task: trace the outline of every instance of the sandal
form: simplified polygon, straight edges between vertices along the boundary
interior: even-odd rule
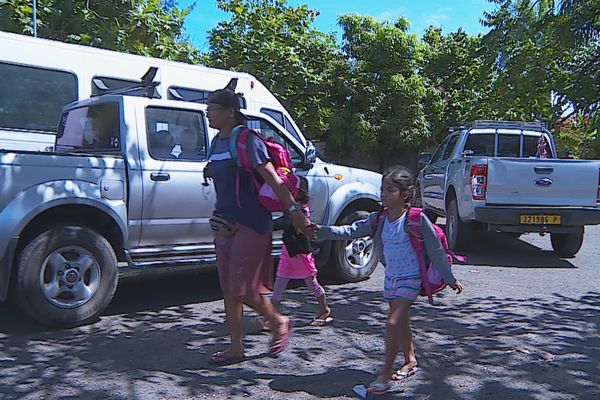
[[[401,371],[401,369],[399,369],[392,375],[391,380],[398,381],[403,380],[414,375],[418,372],[418,367],[416,366],[411,368],[407,371]]]
[[[278,339],[274,339],[271,344],[269,353],[273,356],[283,352],[286,348],[289,342],[289,338],[291,335],[293,328],[293,320],[289,318],[287,325],[287,329]]]
[[[260,317],[256,317],[251,320],[252,324],[259,328],[261,332],[269,332],[270,330],[270,325],[264,318]]]
[[[390,390],[391,386],[389,383],[384,383],[373,381],[375,382],[370,383],[367,389],[367,392],[376,395],[383,395],[385,394]]]
[[[212,364],[221,366],[233,364],[240,362],[245,360],[245,355],[237,356],[233,356],[229,355],[227,351],[221,351],[215,353],[210,357],[209,362]]]
[[[327,314],[322,314],[314,318],[309,324],[310,326],[314,326],[316,327],[321,326],[325,326],[329,324],[333,321],[333,317],[331,317],[329,313]]]

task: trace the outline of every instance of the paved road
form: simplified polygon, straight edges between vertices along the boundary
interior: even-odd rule
[[[380,298],[382,271],[380,267],[370,280],[356,284],[327,284],[327,292],[335,313],[335,325],[323,328],[307,327],[306,322],[316,313],[316,304],[304,287],[293,287],[285,301],[285,311],[296,318],[297,326],[289,350],[275,360],[264,355],[269,338],[247,326],[247,353],[251,359],[238,365],[219,368],[206,364],[208,355],[226,345],[226,332],[216,273],[209,272],[140,279],[121,283],[111,307],[95,324],[68,330],[46,330],[30,322],[9,306],[0,307],[0,399],[178,399],[229,398],[270,399],[352,398],[352,385],[371,381],[382,356],[386,304]],[[529,235],[519,241],[492,234],[482,239],[479,250],[468,254],[469,264],[456,267],[456,274],[467,287],[461,296],[445,290],[434,307],[420,300],[413,313],[413,325],[421,372],[400,385],[386,398],[431,399],[600,399],[600,227],[588,228],[583,249],[575,259],[557,259],[550,250],[549,238]]]

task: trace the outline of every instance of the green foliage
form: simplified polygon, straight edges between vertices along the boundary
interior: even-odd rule
[[[366,154],[377,154],[381,168],[398,160],[398,155],[410,148],[415,149],[433,139],[430,116],[439,114],[444,109],[440,91],[432,85],[418,72],[426,51],[415,34],[408,33],[409,22],[402,17],[394,24],[378,22],[371,17],[348,14],[340,17],[339,22],[343,30],[343,49],[350,63],[338,75],[334,101],[336,111],[331,124],[331,136],[329,146],[334,154],[340,155],[350,151]]]
[[[216,67],[248,72],[254,75],[273,92],[293,114],[296,120],[309,136],[319,136],[326,130],[331,110],[329,99],[329,94],[333,73],[339,64],[344,62],[333,34],[325,34],[311,27],[318,13],[304,5],[296,7],[287,6],[285,0],[218,0],[217,4],[219,8],[231,14],[230,19],[219,23],[209,34],[209,52],[202,58],[205,64]]]
[[[72,0],[37,0],[37,33],[39,37],[109,49],[125,52],[187,62],[196,62],[200,54],[184,36],[184,22],[191,9],[179,10],[172,1],[150,0],[116,0],[112,1]],[[0,0],[0,29],[7,31],[31,35],[33,31],[32,23],[33,13],[31,0]]]

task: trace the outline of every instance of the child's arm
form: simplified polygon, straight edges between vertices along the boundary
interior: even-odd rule
[[[363,220],[357,221],[350,225],[338,226],[323,226],[321,225],[317,226],[317,240],[342,240],[362,237],[367,236],[373,236],[375,232],[375,220],[377,217],[377,212],[372,212],[367,219]]]
[[[423,238],[427,256],[434,266],[442,276],[447,285],[454,287],[457,281],[453,275],[448,260],[446,253],[436,233],[430,220],[423,214],[421,216],[421,231]]]

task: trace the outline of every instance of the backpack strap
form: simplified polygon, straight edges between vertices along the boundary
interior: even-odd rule
[[[210,158],[214,152],[214,148],[215,148],[218,136],[215,136],[211,141],[208,149],[208,153],[206,155],[206,161],[210,161]]]
[[[430,304],[433,304],[433,299],[431,287],[428,279],[426,255],[421,226],[421,219],[422,209],[414,207],[415,208],[408,208],[407,227],[409,238],[417,256],[421,270],[422,284],[428,298]]]

